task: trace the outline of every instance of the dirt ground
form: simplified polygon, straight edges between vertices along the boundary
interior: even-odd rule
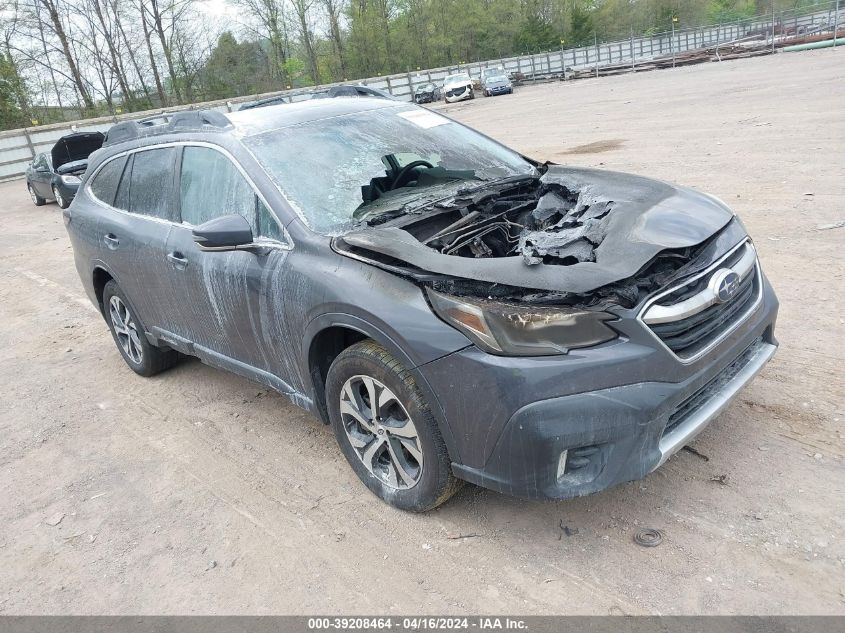
[[[191,360],[154,379],[138,378],[123,364],[100,316],[83,295],[57,206],[33,207],[20,180],[0,186],[0,614],[306,613],[737,614],[845,614],[845,380],[842,368],[845,355],[845,228],[817,229],[845,219],[845,50],[823,50],[610,78],[518,88],[516,94],[449,106],[447,112],[537,158],[579,165],[606,167],[671,180],[716,194],[733,206],[755,238],[763,265],[780,296],[779,353],[765,371],[693,445],[709,462],[685,450],[648,478],[589,497],[561,503],[525,502],[469,486],[444,507],[420,517],[393,510],[366,491],[347,466],[328,427],[263,387]],[[644,525],[665,531],[663,545],[648,549],[635,544],[631,536]]]

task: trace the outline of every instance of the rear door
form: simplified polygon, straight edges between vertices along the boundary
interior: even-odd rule
[[[279,350],[286,338],[283,309],[285,292],[283,270],[289,249],[283,230],[251,183],[229,156],[211,146],[187,146],[183,148],[180,185],[178,189],[182,224],[173,228],[168,241],[167,250],[174,273],[174,285],[185,289],[185,300],[178,303],[183,317],[175,333],[198,345],[197,356],[209,352],[235,372],[239,370],[225,359],[230,359],[287,380],[289,374]],[[208,252],[200,250],[193,239],[192,228],[216,217],[235,213],[242,215],[250,222],[256,242],[263,244],[263,248],[249,251]]]
[[[44,198],[50,199],[54,198],[51,186],[52,174],[51,167],[46,154],[41,153],[37,157],[33,165],[33,170],[31,180],[33,187],[38,195]]]
[[[103,214],[98,225],[99,237],[105,247],[104,259],[148,330],[158,327],[167,329],[173,322],[171,303],[178,290],[171,287],[165,249],[168,235],[178,214],[174,191],[177,146],[170,146],[139,150],[129,155],[112,206],[115,211]]]

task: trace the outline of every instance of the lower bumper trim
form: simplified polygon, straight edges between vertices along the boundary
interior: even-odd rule
[[[750,356],[742,367],[724,384],[715,389],[712,397],[707,400],[661,438],[659,444],[660,459],[652,470],[655,470],[665,463],[672,455],[688,444],[716,417],[727,407],[739,391],[751,381],[762,369],[772,357],[777,349],[777,345],[761,341],[747,352]]]

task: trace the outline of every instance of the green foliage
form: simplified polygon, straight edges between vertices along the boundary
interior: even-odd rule
[[[742,20],[751,17],[755,14],[755,4],[753,0],[712,0],[708,3],[707,10],[707,16],[710,22],[717,23],[722,23]]]
[[[290,57],[281,65],[285,74],[290,80],[293,87],[297,87],[305,85],[308,83],[304,78],[306,71],[306,66],[305,62],[298,58]]]
[[[28,104],[26,85],[19,73],[17,66],[9,54],[0,52],[0,129],[9,129],[27,126],[31,124],[27,116]]]
[[[235,37],[229,32],[224,32],[219,38],[216,46],[212,51],[201,75],[202,92],[205,99],[220,99],[266,92],[271,88],[267,80],[269,65],[267,54],[257,42],[248,42],[238,43]]]

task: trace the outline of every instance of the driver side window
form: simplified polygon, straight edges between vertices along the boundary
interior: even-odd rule
[[[275,219],[240,172],[224,154],[208,147],[185,146],[182,155],[180,190],[181,222],[197,226],[217,217],[238,213],[249,222],[254,236],[283,241],[281,229]]]

